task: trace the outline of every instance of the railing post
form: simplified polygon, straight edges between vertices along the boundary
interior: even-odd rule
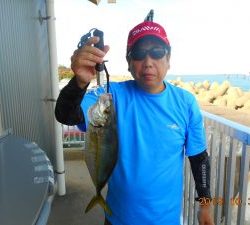
[[[229,155],[228,164],[227,169],[228,173],[226,185],[227,189],[226,187],[225,204],[225,224],[231,225],[232,209],[232,205],[230,200],[234,197],[234,178],[236,166],[236,153],[237,143],[238,143],[236,139],[230,138]]]
[[[240,176],[239,197],[240,202],[239,203],[238,210],[237,225],[244,225],[245,221],[245,212],[246,204],[248,204],[247,199],[247,189],[248,181],[249,163],[249,156],[250,146],[245,144],[243,144],[242,149],[241,168]]]

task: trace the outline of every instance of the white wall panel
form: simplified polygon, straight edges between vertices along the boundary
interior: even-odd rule
[[[41,12],[42,16],[46,16],[46,11],[45,0],[1,0],[0,5],[0,113],[2,125],[2,130],[12,128],[14,134],[24,137],[35,142],[48,153],[49,156],[52,156],[53,143],[54,139],[53,134],[53,118],[54,116],[52,103],[43,101],[44,98],[50,98],[51,94],[51,85],[49,67],[48,37],[47,32],[47,21],[39,22],[39,9]]]

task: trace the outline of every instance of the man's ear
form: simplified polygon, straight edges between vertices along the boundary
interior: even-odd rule
[[[169,54],[165,57],[167,57],[168,67],[168,71],[170,68],[170,54]]]
[[[168,63],[167,68],[169,71],[170,67],[170,61],[168,59]]]

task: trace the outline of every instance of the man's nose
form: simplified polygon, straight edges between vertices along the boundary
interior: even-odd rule
[[[147,67],[151,67],[152,65],[153,59],[149,56],[151,55],[147,54],[144,60],[144,66]]]

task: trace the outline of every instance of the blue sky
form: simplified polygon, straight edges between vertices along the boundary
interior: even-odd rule
[[[58,63],[66,66],[70,66],[70,57],[76,48],[81,36],[94,27],[104,31],[104,43],[110,45],[110,50],[105,58],[110,62],[106,63],[111,75],[128,75],[125,53],[127,37],[129,30],[138,23],[142,22],[150,9],[154,9],[154,21],[159,23],[164,26],[169,38],[172,47],[171,66],[169,73],[178,75],[185,74],[215,74],[219,73],[224,74],[238,73],[249,74],[250,70],[250,15],[249,11],[250,5],[250,0],[142,0],[116,0],[117,4],[108,4],[106,0],[102,0],[98,6],[86,0],[55,0],[56,27],[57,39]]]

